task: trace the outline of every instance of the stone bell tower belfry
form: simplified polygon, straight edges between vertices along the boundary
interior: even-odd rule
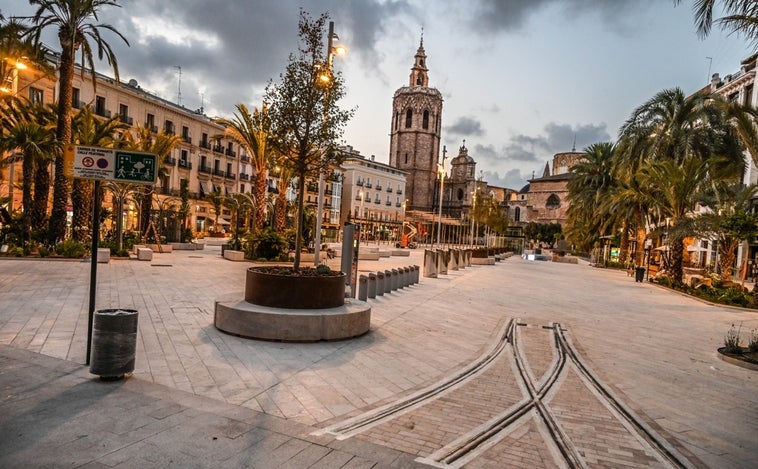
[[[391,166],[408,172],[406,183],[406,210],[432,211],[434,204],[434,190],[437,173],[441,134],[442,106],[442,95],[436,88],[429,88],[428,71],[422,36],[411,71],[408,86],[401,87],[394,93],[390,138],[390,151],[389,160]]]

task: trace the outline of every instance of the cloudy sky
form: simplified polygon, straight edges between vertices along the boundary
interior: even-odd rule
[[[230,116],[236,103],[259,107],[265,85],[283,71],[290,52],[296,51],[298,11],[301,6],[314,17],[328,11],[341,42],[349,54],[334,61],[346,80],[348,94],[342,106],[357,109],[343,139],[364,155],[375,155],[378,161],[388,162],[391,103],[394,90],[406,85],[422,31],[431,85],[444,96],[442,140],[453,157],[464,140],[488,183],[519,189],[533,174],[539,176],[554,153],[584,148],[592,143],[615,140],[619,128],[635,108],[662,89],[679,87],[689,94],[708,83],[711,73],[734,74],[751,51],[745,40],[716,31],[706,40],[698,40],[693,23],[692,0],[685,0],[675,8],[673,0],[434,0],[119,0],[122,8],[104,10],[99,21],[112,24],[130,40],[130,48],[115,36],[104,34],[117,53],[122,80],[136,79],[143,88],[176,102],[181,89],[181,104],[192,110],[203,107],[209,116]],[[0,10],[7,17],[32,13],[25,0],[0,0]],[[50,31],[46,44],[57,47],[55,32]],[[97,70],[109,74],[105,65]]]

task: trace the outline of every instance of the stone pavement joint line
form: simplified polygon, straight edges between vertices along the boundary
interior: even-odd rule
[[[155,253],[152,263],[115,260],[99,266],[96,309],[126,308],[139,310],[136,368],[131,379],[103,384],[83,368],[87,331],[89,263],[0,257],[0,467],[105,464],[112,467],[216,467],[220,466],[293,467],[422,467],[426,461],[438,467],[452,453],[448,466],[485,467],[550,467],[566,465],[564,456],[536,407],[527,411],[477,446],[472,441],[529,399],[525,381],[546,392],[538,397],[571,454],[586,465],[639,467],[675,465],[661,451],[686,465],[738,469],[752,464],[758,451],[758,396],[755,392],[758,373],[722,362],[715,353],[731,324],[742,324],[743,332],[758,328],[758,313],[706,304],[627,277],[624,272],[573,264],[527,261],[515,256],[491,266],[472,266],[372,299],[371,329],[367,335],[348,341],[293,344],[247,340],[221,333],[213,327],[214,300],[243,291],[248,262],[224,261],[217,246],[202,250]],[[491,353],[514,318],[517,350],[506,340],[500,354],[429,401],[420,402],[351,435],[328,433],[339,425],[408,400],[426,390],[455,379]],[[359,262],[361,273],[423,264],[423,250],[410,250],[410,256]],[[566,330],[567,354],[560,359],[555,324]],[[556,380],[551,372],[561,360],[565,363]],[[471,449],[459,454],[450,452],[466,443]]]

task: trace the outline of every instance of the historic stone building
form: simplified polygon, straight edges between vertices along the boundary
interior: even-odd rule
[[[434,191],[439,161],[443,96],[437,89],[429,87],[428,70],[426,64],[426,58],[422,39],[416,53],[408,85],[397,90],[394,94],[390,138],[390,166],[407,172],[406,191],[407,209],[430,212],[434,209],[435,196]]]
[[[513,220],[517,222],[558,223],[565,226],[567,220],[568,200],[568,181],[572,178],[571,167],[584,157],[584,152],[570,151],[572,152],[557,153],[553,158],[553,165],[551,173],[550,163],[547,163],[542,177],[530,179],[528,185],[521,189],[518,195],[511,197],[509,203]]]

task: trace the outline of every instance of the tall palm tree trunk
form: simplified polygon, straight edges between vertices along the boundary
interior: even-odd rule
[[[286,192],[280,190],[275,199],[275,229],[279,232],[283,232],[286,228],[287,206]]]
[[[32,209],[32,226],[40,228],[46,226],[47,220],[47,212],[50,193],[50,180],[51,178],[49,169],[50,165],[50,161],[38,161],[34,173],[34,195]]]
[[[267,180],[265,170],[256,171],[254,187],[255,195],[255,209],[254,231],[259,232],[263,227],[265,223],[266,196],[267,186]]]
[[[22,221],[24,232],[24,244],[30,241],[32,224],[32,206],[33,202],[32,185],[34,169],[34,156],[29,152],[24,152],[22,163],[22,206],[23,210]]]
[[[683,275],[684,242],[684,239],[680,236],[677,235],[672,237],[669,247],[671,255],[671,274],[672,280],[676,283],[682,283]]]
[[[64,148],[72,141],[72,104],[74,69],[74,59],[75,47],[71,42],[61,40],[62,47],[60,64],[59,95],[59,110],[56,133],[57,139]],[[53,203],[49,226],[48,239],[50,245],[63,239],[66,231],[66,209],[68,202],[70,187],[69,179],[64,173],[64,160],[63,151],[60,151],[55,157],[54,163],[55,167],[54,180]],[[66,31],[60,31],[61,36]]]
[[[73,208],[72,231],[72,238],[81,242],[91,239],[89,232],[92,208],[92,193],[94,185],[92,181],[81,179],[75,179],[73,182],[73,187],[71,195]]]

